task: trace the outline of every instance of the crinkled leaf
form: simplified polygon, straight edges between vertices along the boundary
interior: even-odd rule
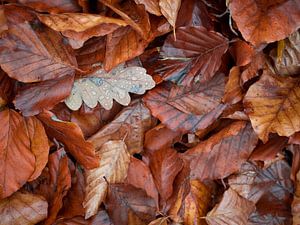
[[[89,77],[80,79],[75,81],[70,95],[65,101],[66,105],[73,110],[78,110],[82,104],[82,101],[91,108],[94,108],[99,102],[104,108],[108,110],[112,108],[113,102],[113,98],[119,103],[123,105],[128,105],[131,99],[128,93],[129,92],[137,94],[141,94],[145,93],[145,91],[154,87],[155,83],[150,76],[146,74],[146,70],[141,67],[129,67],[125,68],[121,65],[108,73],[101,69],[97,71]]]

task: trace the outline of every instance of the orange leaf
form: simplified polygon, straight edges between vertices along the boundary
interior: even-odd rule
[[[17,0],[18,2],[30,7],[34,8],[35,10],[43,12],[56,13],[72,12],[76,12],[80,11],[80,8],[76,0],[53,0],[49,1],[37,0]]]

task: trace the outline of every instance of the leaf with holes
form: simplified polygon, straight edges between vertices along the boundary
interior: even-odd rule
[[[155,84],[150,75],[147,74],[145,69],[141,67],[130,67],[124,68],[124,66],[120,65],[108,73],[101,69],[97,71],[88,77],[79,79],[75,81],[70,95],[65,101],[66,105],[73,110],[78,110],[83,102],[91,108],[95,108],[98,102],[107,110],[111,109],[113,105],[113,98],[119,103],[123,105],[128,105],[131,99],[128,93],[129,92],[137,94],[143,94],[147,90],[153,88]]]

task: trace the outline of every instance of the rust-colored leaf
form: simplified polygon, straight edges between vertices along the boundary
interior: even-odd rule
[[[144,98],[144,101],[151,111],[152,115],[156,117],[169,128],[173,130],[185,132],[189,131],[194,132],[200,129],[206,128],[214,122],[220,115],[226,106],[220,102],[224,92],[224,75],[218,73],[211,81],[204,83],[197,83],[191,86],[182,86],[172,85],[169,83],[159,86],[148,92]],[[203,104],[199,104],[200,101]]]
[[[44,111],[37,116],[43,123],[48,134],[52,137],[61,142],[65,145],[67,151],[69,151],[82,166],[88,169],[96,168],[99,164],[98,159],[95,155],[94,148],[91,142],[85,140],[82,133],[81,129],[75,123],[63,121],[58,119],[54,114],[49,111]]]
[[[156,209],[154,200],[147,196],[145,192],[130,185],[126,184],[110,184],[109,186],[107,199],[105,202],[106,208],[107,206],[108,213],[114,224],[123,225],[141,225],[151,221],[155,218],[155,213]]]
[[[96,214],[100,205],[104,200],[106,196],[108,184],[107,182],[112,183],[116,183],[123,182],[127,175],[128,166],[130,161],[130,156],[127,150],[126,144],[122,140],[117,141],[109,141],[104,144],[100,148],[97,153],[100,158],[99,164],[101,165],[99,167],[91,170],[87,170],[85,175],[86,177],[86,187],[85,200],[83,204],[86,211],[85,218],[88,218]]]
[[[234,104],[237,103],[243,99],[242,89],[240,85],[240,68],[238,67],[233,67],[230,71],[228,80],[225,87],[225,92],[223,98],[223,102],[230,104]]]
[[[216,72],[219,68],[221,64],[221,58],[223,54],[227,51],[228,45],[228,40],[219,33],[212,31],[208,31],[205,27],[199,26],[190,26],[186,27],[181,27],[176,30],[176,40],[171,33],[165,41],[163,46],[161,50],[161,56],[165,59],[169,59],[183,61],[181,62],[187,61],[189,62],[188,71],[184,73],[181,83],[186,84],[190,84],[193,80],[193,79],[197,74],[199,76],[198,80],[203,81],[208,81],[214,76]]]
[[[300,16],[299,12],[300,4],[298,1],[292,0],[286,0],[268,1],[260,0],[256,1],[252,0],[231,0],[229,3],[230,12],[239,29],[246,41],[248,41],[255,45],[265,44],[268,43],[283,39],[288,35],[292,33],[299,28]]]
[[[159,5],[159,0],[134,0],[136,4],[143,4],[145,5],[145,9],[150,13],[155,15],[158,16],[162,15],[161,12]]]
[[[184,155],[190,162],[191,172],[191,176],[202,180],[209,179],[221,179],[233,173],[238,171],[242,163],[246,161],[257,144],[257,137],[250,124],[243,121],[237,121],[226,127],[216,134],[211,137],[207,140],[199,144],[193,148],[187,151]]]
[[[222,199],[220,203],[218,204],[209,212],[205,218],[208,224],[211,225],[246,225],[249,215],[253,212],[255,208],[254,204],[246,199],[245,199],[237,194],[233,189],[229,188],[224,194]]]
[[[284,78],[277,75],[274,75],[267,71],[265,71],[260,80],[250,87],[244,99],[244,103],[245,109],[251,121],[253,128],[263,142],[267,142],[269,133],[276,133],[281,136],[289,136],[300,130],[300,104],[299,97],[300,95],[299,78]]]
[[[0,212],[1,224],[6,225],[13,225],[17,224],[28,225],[33,225],[38,223],[43,220],[47,217],[47,209],[48,205],[44,198],[38,195],[31,194],[31,193],[16,192],[8,198],[4,199],[0,201]]]
[[[98,149],[106,142],[110,140],[124,140],[127,146],[129,152],[132,154],[141,152],[143,150],[144,136],[145,132],[151,128],[154,124],[154,120],[151,116],[150,112],[144,105],[140,100],[136,100],[131,104],[120,112],[112,121],[101,129],[89,139],[92,142],[96,149]]]
[[[5,109],[0,112],[0,122],[2,131],[0,137],[0,199],[7,197],[16,191],[28,180],[32,180],[39,176],[46,164],[49,150],[48,140],[45,131],[41,122],[34,117],[24,118],[14,110]]]

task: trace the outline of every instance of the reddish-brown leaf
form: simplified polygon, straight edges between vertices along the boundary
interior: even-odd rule
[[[137,188],[143,189],[147,194],[149,196],[153,198],[156,202],[158,205],[158,193],[153,177],[149,168],[144,162],[133,157],[131,157],[126,179],[127,183]]]
[[[16,108],[20,110],[24,116],[30,116],[35,115],[43,111],[44,109],[49,110],[53,108],[57,104],[69,96],[73,85],[74,77],[66,75],[66,76],[55,79],[37,83],[30,84],[26,84],[19,90],[17,95],[15,99],[15,104]]]
[[[291,0],[263,1],[265,0],[231,0],[229,4],[230,13],[237,25],[245,40],[250,42],[255,45],[259,45],[276,41],[283,39],[287,36],[292,33],[299,28],[300,18],[300,5],[299,1]]]
[[[206,128],[214,122],[220,115],[226,107],[226,106],[220,103],[224,92],[224,75],[218,73],[211,81],[204,83],[197,82],[191,86],[181,86],[173,85],[169,83],[159,86],[148,92],[144,98],[144,101],[151,111],[152,115],[160,119],[162,123],[172,130],[187,132],[189,131],[194,132],[200,129]]]
[[[208,224],[211,225],[246,225],[249,215],[255,210],[255,206],[252,202],[245,199],[237,194],[233,189],[229,188],[224,194],[222,199],[220,203],[215,206],[207,215],[205,218]]]
[[[243,95],[241,86],[240,85],[240,77],[241,73],[240,72],[240,68],[236,66],[237,67],[232,67],[230,71],[228,80],[225,87],[225,92],[223,98],[223,102],[230,104],[234,104],[237,103],[243,99]]]
[[[98,149],[106,142],[110,140],[124,140],[127,146],[129,152],[132,154],[141,152],[143,150],[144,136],[145,132],[151,128],[155,125],[155,121],[151,115],[149,109],[145,107],[141,100],[136,100],[127,107],[122,110],[112,121],[101,129],[89,139],[93,144],[96,149]]]
[[[170,148],[165,148],[154,152],[150,157],[149,167],[153,175],[156,186],[161,197],[162,202],[164,202],[172,195],[173,191],[173,184],[174,180],[178,173],[182,170],[183,166],[183,162],[180,158],[178,154],[174,149]]]
[[[223,54],[227,51],[228,45],[228,40],[219,33],[212,31],[208,31],[205,27],[199,26],[191,26],[187,27],[181,27],[176,30],[176,41],[171,33],[167,38],[161,50],[161,56],[166,59],[169,59],[189,62],[188,71],[184,73],[183,78],[181,78],[183,84],[190,84],[196,75],[200,76],[197,79],[201,81],[209,81],[213,77],[220,66],[222,61],[221,58]]]
[[[12,100],[14,93],[15,80],[14,80],[7,76],[7,75],[1,68],[0,73],[0,107],[5,105]]]
[[[6,13],[11,17],[10,20],[9,32],[5,36],[0,39],[0,60],[1,68],[11,77],[23,82],[35,82],[48,80],[65,76],[66,75],[72,76],[74,74],[77,63],[73,52],[70,46],[66,43],[58,32],[54,31],[35,21],[26,21],[27,18],[22,15],[28,13],[21,11],[12,15],[14,7],[10,8],[7,8]],[[19,10],[21,9],[16,7],[15,10]],[[14,20],[20,20],[13,23]]]
[[[143,190],[139,189],[127,184],[110,184],[109,186],[108,195],[105,203],[108,213],[114,224],[123,225],[139,225],[143,224],[148,223],[154,219],[156,210],[155,203],[153,199],[146,195],[146,194]]]
[[[244,104],[245,110],[251,121],[253,128],[263,142],[268,140],[269,133],[276,133],[281,136],[289,136],[300,130],[300,89],[299,84],[300,82],[299,78],[291,78],[289,77],[285,78],[278,75],[273,75],[270,71],[265,71],[260,80],[250,87],[244,99]]]
[[[98,159],[95,155],[94,148],[92,144],[84,139],[81,129],[74,123],[60,120],[52,113],[49,111],[44,111],[38,115],[38,118],[44,123],[47,133],[52,137],[61,142],[65,145],[67,151],[69,151],[80,164],[87,169],[91,169],[97,167],[99,164]]]
[[[221,179],[226,177],[232,173],[238,171],[242,163],[246,161],[257,144],[257,137],[250,124],[243,121],[237,121],[226,127],[216,134],[211,137],[207,140],[199,144],[193,148],[187,151],[184,155],[190,162],[191,172],[191,176],[198,178],[201,180],[210,179]]]
[[[0,199],[10,196],[14,192],[18,190],[27,180],[32,180],[39,176],[46,164],[49,150],[48,140],[45,131],[41,122],[34,117],[24,118],[18,113],[9,109],[0,110],[0,122],[2,130],[0,136]]]
[[[162,15],[160,9],[159,4],[159,0],[134,0],[136,4],[143,4],[145,5],[145,9],[150,13],[155,15],[158,16]]]
[[[53,0],[49,1],[37,0],[17,0],[18,2],[30,7],[34,8],[35,10],[43,12],[56,13],[76,12],[80,11],[80,8],[76,0]]]
[[[230,50],[229,50],[231,54],[234,58],[235,60],[236,66],[245,66],[251,62],[252,60],[253,55],[254,57],[255,52],[254,48],[249,44],[244,41],[240,40],[237,40],[239,41],[234,42],[230,48]]]
[[[11,196],[7,198],[0,201],[0,212],[1,224],[6,225],[15,225],[19,224],[26,225],[31,225],[36,224],[43,220],[47,217],[47,209],[48,205],[44,198],[38,195],[35,195],[30,193],[16,192]]]

